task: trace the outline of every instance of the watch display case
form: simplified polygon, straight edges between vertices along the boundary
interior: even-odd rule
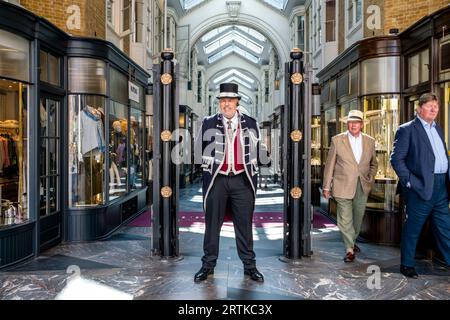
[[[390,163],[390,155],[392,151],[395,134],[399,125],[399,97],[396,95],[380,95],[378,96],[368,96],[363,98],[364,114],[364,132],[375,139],[375,146],[378,165],[378,169],[375,178],[375,184],[369,197],[368,206],[377,209],[381,209],[387,211],[394,211],[398,209],[398,196],[395,195],[397,181],[397,177]]]

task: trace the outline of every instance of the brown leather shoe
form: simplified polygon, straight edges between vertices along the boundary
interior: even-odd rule
[[[355,258],[355,254],[350,252],[347,252],[344,258],[344,262],[349,263],[349,262],[353,262]]]
[[[361,250],[355,243],[353,249],[354,253],[358,253],[362,251]]]

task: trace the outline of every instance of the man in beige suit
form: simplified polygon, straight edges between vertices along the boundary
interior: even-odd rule
[[[358,237],[363,219],[368,196],[374,183],[374,178],[377,171],[377,163],[375,149],[375,140],[371,137],[361,132],[363,125],[363,113],[358,110],[351,110],[346,120],[348,131],[337,135],[332,138],[331,146],[325,166],[323,182],[323,196],[327,199],[332,195],[337,203],[337,219],[338,227],[342,234],[346,249],[345,262],[352,262],[355,258],[355,253],[361,250],[355,243],[356,238]]]

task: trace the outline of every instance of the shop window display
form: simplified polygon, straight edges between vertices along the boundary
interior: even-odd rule
[[[127,139],[128,125],[127,121],[128,115],[127,106],[113,101],[110,104],[109,127],[110,136],[109,153],[110,160],[109,177],[109,200],[113,200],[126,193],[127,191],[127,181],[128,177],[127,172],[128,168],[127,157]]]
[[[105,117],[104,113],[105,101],[105,97],[90,95],[69,95],[69,205],[73,207],[99,205],[104,204],[105,200],[104,189],[105,157],[105,129],[104,125]]]
[[[0,227],[21,223],[28,220],[27,195],[28,167],[27,146],[27,107],[28,91],[26,85],[16,81],[12,81],[0,78],[0,200]]]
[[[363,98],[364,112],[365,121],[364,126],[364,132],[375,139],[375,146],[378,164],[378,170],[375,179],[375,185],[369,197],[368,206],[377,209],[382,209],[386,211],[393,211],[398,209],[398,197],[395,193],[396,189],[397,177],[390,163],[390,155],[392,150],[395,134],[399,125],[399,97],[395,95],[383,95],[381,96],[369,96]]]
[[[143,154],[144,136],[144,123],[143,112],[137,109],[131,108],[130,119],[130,149],[129,158],[130,164],[129,185],[131,190],[137,189],[143,187],[143,162],[144,158]]]

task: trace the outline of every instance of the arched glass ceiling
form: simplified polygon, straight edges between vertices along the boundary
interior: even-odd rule
[[[261,54],[264,48],[263,46],[248,38],[245,34],[240,32],[236,30],[232,30],[227,32],[223,35],[211,42],[204,46],[204,50],[207,55],[214,51],[220,48],[233,41],[237,42],[246,48],[247,48],[256,54]]]
[[[278,9],[283,10],[284,10],[287,4],[288,0],[262,0],[265,2]]]
[[[255,80],[247,76],[241,72],[235,69],[232,69],[215,78],[213,81],[215,84],[219,82],[221,82],[226,78],[232,75],[235,75],[241,78],[245,81],[251,84],[252,84],[256,81]]]
[[[213,63],[221,58],[222,58],[231,53],[236,53],[252,62],[256,64],[259,62],[260,58],[239,47],[234,44],[232,44],[220,51],[208,57],[208,62],[209,64]]]
[[[180,0],[180,3],[183,8],[183,9],[188,10],[191,8],[196,6],[206,0]]]
[[[202,51],[210,64],[229,54],[234,52],[252,62],[258,64],[265,49],[269,45],[267,39],[260,33],[248,27],[237,25],[221,26],[213,30],[204,35],[201,39],[200,45],[203,49]]]
[[[231,75],[233,76],[228,77],[224,79],[223,79],[222,83],[227,83],[234,82],[242,85],[247,88],[251,90],[252,89],[252,85],[248,83],[240,78],[235,76],[236,75]],[[220,86],[220,84],[217,84],[216,87],[217,90]]]

